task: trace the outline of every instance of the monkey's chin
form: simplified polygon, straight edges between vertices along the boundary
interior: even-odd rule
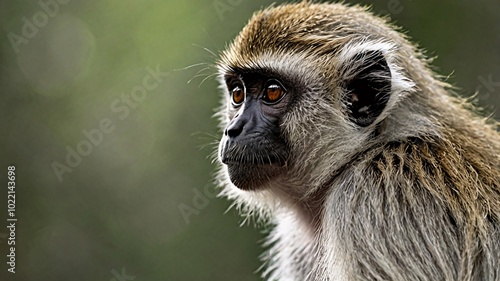
[[[281,172],[281,167],[278,165],[267,164],[263,165],[235,164],[227,164],[228,174],[231,181],[235,186],[242,190],[249,191],[254,191],[264,189],[268,186],[278,177]]]

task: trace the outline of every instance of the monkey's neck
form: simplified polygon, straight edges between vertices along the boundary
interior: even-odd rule
[[[323,214],[324,207],[328,189],[324,188],[317,189],[314,193],[304,196],[301,194],[290,192],[293,188],[281,186],[275,190],[273,195],[279,198],[280,202],[275,213],[282,213],[292,215],[303,225],[305,225],[314,232],[319,232],[321,225],[321,218]]]
[[[273,213],[273,219],[275,226],[268,238],[268,243],[264,246],[269,246],[267,253],[263,258],[269,262],[269,267],[267,271],[264,275],[268,275],[266,280],[315,280],[310,278],[316,264],[318,264],[317,254],[320,249],[320,217],[315,209],[321,206],[314,204],[314,206],[308,203],[289,200],[281,203],[278,210]]]

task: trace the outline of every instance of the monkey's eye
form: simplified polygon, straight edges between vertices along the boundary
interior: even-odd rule
[[[266,87],[263,97],[263,101],[268,104],[274,104],[278,103],[285,94],[285,91],[281,85],[277,83],[273,82]]]
[[[244,100],[245,96],[243,89],[239,86],[237,86],[232,89],[231,94],[232,98],[232,102],[234,106],[238,106],[242,104]]]

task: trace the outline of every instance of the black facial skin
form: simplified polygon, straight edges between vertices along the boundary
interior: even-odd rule
[[[230,102],[228,110],[230,121],[224,132],[220,148],[220,157],[223,163],[227,165],[231,181],[239,188],[245,190],[255,190],[276,178],[281,174],[289,156],[289,151],[280,130],[280,119],[286,111],[291,99],[291,94],[287,92],[285,87],[279,79],[256,73],[229,73],[225,76],[229,95],[231,101],[234,88],[244,90],[245,98],[241,103]],[[275,89],[277,85],[284,92],[280,99],[271,102],[267,96],[268,88]]]

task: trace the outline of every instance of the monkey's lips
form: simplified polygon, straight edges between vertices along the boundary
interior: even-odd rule
[[[259,189],[278,177],[282,173],[287,161],[288,154],[286,152],[273,149],[272,151],[269,147],[261,146],[258,150],[251,146],[245,146],[231,145],[229,142],[220,148],[220,158],[222,163],[227,165],[229,178],[234,185],[243,190],[254,190]]]
[[[286,165],[288,154],[282,146],[273,145],[268,143],[260,143],[256,144],[251,142],[245,143],[237,143],[228,140],[228,141],[221,143],[220,150],[220,156],[221,162],[227,165],[239,165],[258,166],[275,165],[282,166]]]
[[[227,165],[242,166],[274,166],[272,165],[280,166],[284,166],[287,162],[279,156],[273,154],[263,155],[257,156],[259,155],[253,155],[253,157],[232,157],[226,154],[221,158],[222,163]]]

